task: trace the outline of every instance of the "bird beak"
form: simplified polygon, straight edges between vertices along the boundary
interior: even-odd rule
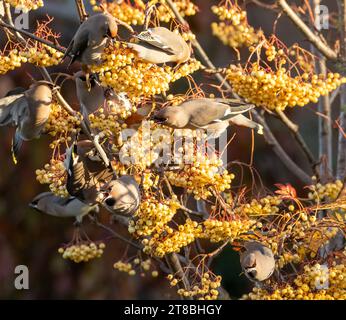
[[[113,31],[110,29],[108,29],[107,34],[106,36],[112,40],[115,38],[116,38],[117,34],[117,30],[113,30]]]
[[[106,88],[104,92],[104,97],[107,99],[115,98],[116,96],[115,92],[110,88]]]

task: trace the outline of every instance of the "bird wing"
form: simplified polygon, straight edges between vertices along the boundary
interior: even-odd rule
[[[0,99],[0,126],[3,126],[11,124],[17,125],[23,117],[28,111],[28,104],[24,94],[20,94],[16,95],[12,95]]]
[[[83,190],[86,183],[85,178],[85,170],[83,162],[79,158],[77,154],[77,146],[75,143],[71,148],[66,154],[66,159],[65,166],[67,166],[67,170],[68,174],[66,188],[70,195],[75,196],[79,199],[84,200]]]
[[[153,32],[153,29],[148,29],[148,30],[141,32],[137,37],[138,39],[151,45],[159,49],[168,53],[172,54],[172,55],[176,53],[174,49],[167,44],[166,38],[160,35]]]
[[[190,113],[190,124],[196,127],[201,128],[202,128],[210,124],[217,122],[221,122],[222,117],[226,116],[225,115],[226,108],[222,108],[222,104],[220,104],[220,107],[214,107],[216,106],[211,107],[206,104],[205,105],[201,105],[197,108],[193,108]]]
[[[83,54],[83,53],[87,48],[89,44],[89,38],[87,30],[83,30],[83,31],[77,34],[72,40],[65,53],[64,57],[69,56],[67,55],[71,56],[71,58],[70,65]]]

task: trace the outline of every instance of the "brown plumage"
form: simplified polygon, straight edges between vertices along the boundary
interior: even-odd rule
[[[206,131],[210,137],[215,138],[219,137],[227,128],[230,124],[242,125],[248,127],[257,129],[259,134],[262,134],[262,126],[245,117],[241,114],[249,111],[254,108],[254,105],[244,103],[236,99],[225,99],[217,98],[213,99],[203,98],[187,100],[178,106],[170,106],[158,111],[153,115],[152,119],[157,122],[176,129],[202,129]]]
[[[107,168],[99,156],[92,142],[88,140],[83,140],[73,144],[67,151],[66,154],[65,166],[68,172],[67,185],[67,189],[70,195],[89,205],[93,205],[99,202],[100,191],[104,184],[112,180],[114,174],[111,168]]]
[[[103,12],[94,15],[85,20],[79,27],[67,49],[64,57],[70,56],[71,60],[70,64],[77,60],[86,65],[100,64],[102,61],[101,56],[106,46],[108,37],[115,38],[118,31],[118,24],[125,26],[133,32],[132,28],[125,23],[115,18],[109,12]]]
[[[245,250],[240,256],[240,262],[243,270],[245,274],[250,280],[255,281],[263,281],[267,279],[271,276],[275,269],[275,261],[273,253],[269,248],[260,243],[255,241],[251,241],[244,244]]]
[[[90,206],[78,200],[77,198],[73,197],[64,198],[57,196],[50,192],[44,192],[35,197],[29,206],[39,211],[47,214],[53,216],[64,218],[75,217],[77,222],[81,223],[84,216],[92,212],[98,212],[99,210],[98,205]]]
[[[128,43],[128,46],[137,52],[138,57],[148,62],[158,64],[170,62],[174,62],[179,64],[185,62],[190,59],[191,54],[191,50],[189,46],[180,34],[175,33],[164,27],[154,27],[142,32],[137,37],[140,43]]]
[[[39,137],[50,115],[52,99],[52,85],[44,81],[37,81],[28,90],[20,89],[15,89],[8,93],[6,97],[0,99],[0,126],[11,125],[15,126],[16,130],[12,145],[12,153],[14,162],[16,163],[16,158],[23,141],[28,141]]]
[[[107,184],[103,192],[103,196],[102,205],[109,211],[114,214],[127,215],[131,215],[135,213],[139,206],[141,199],[140,193],[139,186],[135,179],[132,176],[126,175],[114,180]]]

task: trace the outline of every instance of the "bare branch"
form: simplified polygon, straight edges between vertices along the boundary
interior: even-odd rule
[[[319,173],[316,166],[317,162],[312,153],[310,149],[307,145],[301,134],[299,132],[299,127],[288,118],[283,111],[279,110],[278,109],[277,113],[281,121],[288,127],[292,134],[295,139],[300,146],[310,164],[312,168],[312,169],[317,177],[319,176]]]
[[[298,28],[313,45],[327,58],[332,61],[337,61],[338,57],[337,53],[329,46],[321,40],[321,38],[312,31],[297,14],[290,6],[285,0],[278,0],[278,4],[290,19]]]
[[[264,133],[266,140],[269,145],[278,156],[286,167],[293,173],[306,185],[311,185],[312,181],[311,177],[304,171],[293,162],[293,161],[287,154],[278,142],[268,127],[268,126],[263,117],[256,113],[255,115],[254,113],[255,119],[255,120],[261,124],[264,128]]]
[[[60,52],[65,53],[66,49],[60,46],[56,45],[50,41],[43,39],[27,31],[20,29],[19,29],[14,26],[9,24],[2,21],[0,21],[0,26],[4,27],[5,28],[10,29],[16,32],[24,35],[34,40],[44,44]],[[21,40],[24,41],[26,41],[22,38]]]
[[[85,8],[84,1],[82,0],[75,0],[76,5],[78,13],[80,20],[81,23],[87,19],[88,17],[88,15]]]
[[[176,253],[172,253],[167,256],[166,257],[171,268],[174,272],[176,274],[177,274],[182,281],[186,290],[190,290],[190,285],[189,281],[186,276],[180,262],[178,257]]]

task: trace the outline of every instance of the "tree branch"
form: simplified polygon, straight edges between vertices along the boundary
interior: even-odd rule
[[[168,261],[171,268],[175,274],[177,274],[182,281],[186,290],[190,290],[190,285],[189,280],[188,280],[182,267],[178,257],[176,253],[172,253],[166,256],[166,257]]]
[[[34,40],[44,44],[60,52],[65,53],[66,49],[60,46],[56,45],[50,41],[43,39],[27,31],[20,29],[19,29],[12,25],[4,22],[2,21],[0,21],[0,26],[4,27],[4,28],[12,30],[16,32],[24,35]]]
[[[287,154],[278,142],[268,127],[267,123],[265,121],[264,117],[260,116],[257,112],[255,115],[254,113],[255,120],[261,124],[264,128],[264,133],[266,140],[269,145],[278,156],[286,167],[293,173],[306,185],[310,185],[312,184],[312,180],[310,176],[294,163],[293,161]]]
[[[307,145],[301,134],[299,132],[299,127],[288,118],[283,111],[279,110],[278,109],[277,113],[281,121],[288,127],[292,134],[295,139],[300,146],[310,164],[312,168],[312,169],[317,177],[319,176],[319,173],[316,166],[317,162],[312,153],[310,149]]]
[[[76,5],[78,13],[80,20],[81,23],[87,19],[88,17],[88,15],[85,8],[84,1],[82,0],[75,0]]]
[[[338,61],[338,55],[334,50],[321,40],[321,38],[312,31],[297,14],[290,6],[285,0],[278,0],[278,4],[290,19],[305,36],[309,42],[310,42],[327,58],[332,61]]]
[[[35,40],[46,44],[52,47],[61,52],[65,53],[65,49],[61,47],[56,46],[49,41],[40,38],[27,31],[17,29],[13,24],[10,10],[6,12],[7,19],[9,23],[6,23],[0,20],[0,26],[11,29],[11,30],[16,31],[16,35],[19,42],[26,46],[26,40],[20,35],[23,34]],[[105,152],[99,143],[98,144],[97,136],[92,136],[90,129],[83,119],[79,119],[82,130],[86,135],[88,139],[92,141],[101,158],[104,162],[107,167],[109,166],[110,162]],[[67,102],[63,97],[59,91],[56,91],[55,94],[56,97],[61,106],[71,115],[78,117],[76,112]],[[49,82],[53,83],[53,81],[45,67],[38,67],[44,79]]]
[[[263,130],[265,130],[264,137],[267,143],[271,146],[273,150],[278,156],[286,166],[291,171],[306,184],[311,184],[311,178],[300,168],[295,164],[280,145],[272,133],[270,129],[266,123]],[[214,74],[217,79],[219,80],[222,85],[232,92],[235,97],[239,98],[239,96],[233,93],[231,85],[228,82],[221,74],[211,61],[208,56],[204,50],[201,46],[195,37],[191,42],[206,65],[211,69],[216,71]],[[180,14],[175,5],[171,0],[166,0],[167,5],[168,5],[175,15],[177,19],[182,25],[189,26],[188,24]],[[254,108],[251,112],[255,118],[264,120]]]

